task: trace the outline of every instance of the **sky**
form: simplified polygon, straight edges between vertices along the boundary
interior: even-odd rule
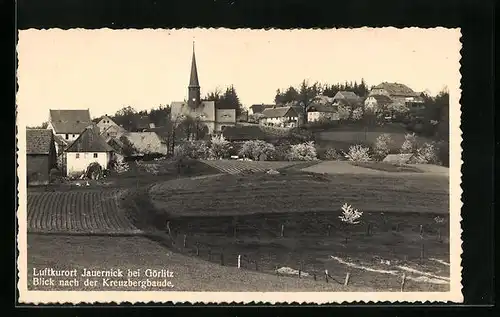
[[[403,83],[416,91],[426,91],[434,95],[444,88],[459,90],[460,29],[376,28],[359,28],[361,29],[297,30],[166,29],[120,30],[103,29],[95,30],[76,29],[20,30],[18,40],[18,120],[27,125],[37,125],[48,120],[49,109],[89,109],[92,117],[114,113],[128,104],[138,110],[146,110],[186,99],[194,40],[202,97],[215,89],[234,85],[242,104],[247,107],[259,103],[273,103],[276,90],[298,85],[305,79],[312,83],[317,81],[330,84],[364,79],[369,86],[386,81]]]

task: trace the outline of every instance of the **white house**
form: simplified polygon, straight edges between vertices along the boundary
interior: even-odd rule
[[[72,141],[78,138],[84,129],[92,123],[89,110],[55,110],[51,109],[49,112],[49,120],[47,128],[52,130],[55,136],[59,136],[67,141]]]
[[[85,172],[90,163],[97,162],[103,169],[107,169],[112,156],[113,150],[98,133],[97,129],[94,125],[90,125],[85,128],[78,138],[65,150],[66,172],[66,176],[78,176]]]
[[[307,109],[307,118],[308,122],[314,122],[323,120],[338,121],[339,119],[338,110],[338,106],[335,106],[327,104],[320,104],[314,103],[309,105]]]
[[[96,124],[99,129],[100,133],[101,133],[109,128],[113,126],[115,126],[119,127],[118,123],[117,125],[107,114],[102,117],[101,118]]]
[[[287,106],[283,107],[277,107],[264,109],[263,113],[262,111],[263,116],[260,121],[261,124],[278,126],[285,127],[293,127],[298,125],[299,119],[299,114],[295,108],[291,106]]]

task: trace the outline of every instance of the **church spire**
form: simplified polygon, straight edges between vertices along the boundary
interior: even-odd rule
[[[197,69],[195,55],[194,45],[194,41],[193,40],[193,44],[192,63],[191,68],[190,81],[188,87],[188,104],[191,108],[195,109],[194,108],[198,107],[201,101],[200,85],[199,85]]]
[[[198,75],[197,70],[195,54],[194,41],[193,42],[193,49],[192,58],[191,73],[190,78],[189,87],[199,87]]]

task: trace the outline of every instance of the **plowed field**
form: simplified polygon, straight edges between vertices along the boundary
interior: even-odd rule
[[[135,226],[129,221],[124,212],[119,206],[119,201],[124,192],[117,190],[109,190],[105,191],[78,191],[56,192],[43,192],[29,193],[27,198],[27,216],[28,232],[49,232],[72,233],[105,233],[109,234],[118,233],[131,233],[136,231]]]

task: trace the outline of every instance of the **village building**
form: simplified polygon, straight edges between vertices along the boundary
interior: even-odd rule
[[[416,92],[404,84],[383,82],[370,90],[368,97],[376,95],[384,95],[390,98],[394,102],[399,102],[407,104],[410,108],[414,103],[418,106],[424,102],[422,97],[422,93]]]
[[[338,107],[331,104],[312,103],[308,106],[307,111],[307,118],[308,122],[314,122],[326,120],[331,121],[339,121]]]
[[[261,103],[263,104],[254,104],[250,106],[250,114],[260,114],[266,109],[276,107],[276,105],[274,104],[265,104]]]
[[[393,102],[391,98],[389,96],[385,95],[371,95],[366,98],[364,104],[366,109],[372,110],[381,109],[386,109],[389,104],[393,103]]]
[[[421,110],[425,108],[424,100],[422,97],[422,93],[416,92],[404,84],[383,82],[371,89],[365,102],[365,108],[386,112],[386,116],[394,117],[396,112],[400,112],[405,109],[417,117]]]
[[[59,156],[64,150],[68,146],[79,137],[86,127],[93,124],[91,118],[90,113],[88,109],[82,110],[57,110],[51,109],[49,112],[49,120],[47,128],[53,132],[56,145],[56,152]]]
[[[208,129],[209,134],[213,134],[221,131],[228,126],[236,126],[236,109],[219,109],[215,101],[201,100],[201,95],[195,56],[194,45],[192,58],[190,79],[188,87],[188,100],[179,102],[171,102],[171,120],[173,124],[177,124],[185,118],[190,117],[206,125]]]
[[[107,140],[110,138],[119,138],[123,133],[127,132],[123,127],[116,125],[112,125],[103,130],[100,129],[100,134],[103,138]]]
[[[288,106],[278,107],[270,108],[266,109],[262,112],[263,116],[260,121],[260,123],[266,125],[270,125],[282,127],[295,127],[299,125],[299,117],[300,115],[296,107]]]
[[[28,185],[35,185],[48,184],[50,181],[50,170],[57,167],[54,137],[52,131],[47,129],[26,129],[26,141],[27,179]]]
[[[348,106],[354,108],[358,107],[362,105],[362,100],[358,95],[353,92],[349,91],[340,91],[336,93],[336,95],[332,98],[333,100],[333,104],[338,106],[342,105],[343,106]]]
[[[98,163],[103,170],[108,168],[112,158],[113,150],[99,134],[97,126],[89,125],[83,131],[77,139],[66,149],[64,154],[65,158],[65,168],[67,176],[78,176],[84,173],[90,164],[94,162]]]
[[[117,124],[106,114],[98,120],[96,124],[99,129],[100,133],[101,133],[111,127],[119,127],[119,125]]]
[[[120,138],[115,140],[120,142],[111,141],[113,148],[118,148],[120,153],[125,157],[129,158],[136,157],[142,157],[150,155],[166,155],[168,152],[168,145],[156,132],[127,132],[122,134]]]

